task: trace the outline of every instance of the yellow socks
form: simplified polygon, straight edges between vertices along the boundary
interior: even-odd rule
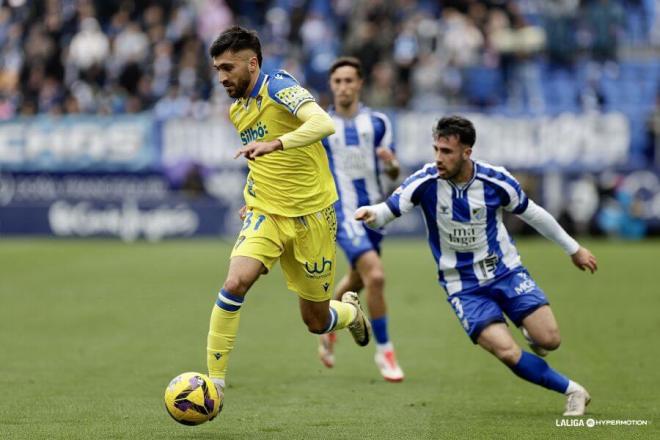
[[[234,343],[238,330],[240,319],[240,309],[245,297],[230,294],[222,289],[219,294],[211,315],[210,325],[207,342],[207,364],[210,378],[223,379],[225,378],[229,354],[233,348]]]
[[[356,317],[357,311],[353,305],[334,300],[330,300],[330,309],[331,321],[325,333],[347,327]]]

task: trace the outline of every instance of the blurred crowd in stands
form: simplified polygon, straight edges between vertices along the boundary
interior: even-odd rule
[[[182,116],[204,117],[215,112],[224,112],[228,101],[220,89],[210,66],[206,49],[221,30],[236,23],[258,30],[263,42],[265,71],[284,67],[315,93],[323,105],[328,104],[327,69],[337,55],[352,54],[364,62],[366,86],[363,99],[372,107],[426,110],[466,106],[486,111],[527,114],[551,114],[563,111],[617,110],[642,113],[646,121],[654,110],[660,76],[660,0],[201,0],[0,0],[0,120],[39,113],[58,114],[124,114],[152,109],[160,117]]]

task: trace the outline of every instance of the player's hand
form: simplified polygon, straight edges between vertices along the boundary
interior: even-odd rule
[[[597,261],[595,256],[587,249],[581,246],[576,253],[570,256],[574,265],[583,271],[587,268],[593,275],[597,270]]]
[[[245,219],[247,211],[247,206],[245,205],[243,205],[238,211],[239,216],[242,222]]]
[[[376,220],[376,216],[375,212],[367,207],[360,207],[355,211],[354,216],[355,220],[362,221],[368,224],[372,223]]]
[[[283,150],[282,142],[278,139],[271,141],[257,141],[251,142],[246,145],[240,149],[235,152],[234,159],[243,156],[249,160],[253,160],[257,157],[279,150]]]

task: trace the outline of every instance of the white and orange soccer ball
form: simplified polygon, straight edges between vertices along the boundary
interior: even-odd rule
[[[171,417],[178,422],[185,425],[199,425],[213,418],[218,414],[222,407],[222,399],[219,395],[213,383],[208,376],[195,372],[187,372],[179,375],[173,379],[166,388],[164,397],[166,409]]]

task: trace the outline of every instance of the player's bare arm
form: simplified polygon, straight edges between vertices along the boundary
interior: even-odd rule
[[[393,151],[386,147],[381,147],[376,150],[376,154],[383,163],[385,172],[391,179],[395,179],[399,176],[400,170],[400,166],[398,161]]]

